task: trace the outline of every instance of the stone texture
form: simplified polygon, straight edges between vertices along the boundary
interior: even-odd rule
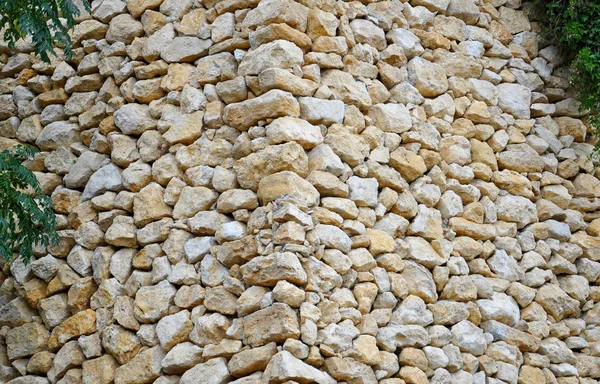
[[[243,318],[244,332],[244,338],[251,346],[261,346],[269,343],[273,341],[278,342],[282,342],[289,338],[299,338],[300,332],[298,318],[295,312],[288,305],[281,303],[276,303],[271,306],[258,311]]]
[[[0,275],[0,382],[13,384],[44,383],[239,383],[344,383],[591,384],[600,379],[600,179],[593,159],[594,131],[570,88],[568,67],[553,42],[543,38],[544,23],[531,19],[531,4],[517,0],[309,1],[279,0],[96,0],[75,19],[73,57],[67,60],[60,48],[47,64],[35,57],[29,40],[17,42],[13,49],[0,42],[0,152],[17,143],[35,145],[40,152],[24,162],[54,205],[58,243],[35,246],[31,262],[4,262]]]
[[[223,112],[223,121],[232,126],[241,130],[246,130],[251,126],[261,120],[268,118],[273,118],[285,116],[291,116],[296,117],[300,115],[299,105],[296,99],[290,93],[278,90],[272,90],[254,99],[228,105]]]

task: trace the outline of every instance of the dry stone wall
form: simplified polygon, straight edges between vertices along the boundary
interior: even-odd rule
[[[555,48],[537,35],[541,25],[530,21],[520,0],[402,0],[350,2],[327,0],[94,0],[91,15],[82,15],[73,33],[75,57],[44,63],[35,58],[27,41],[0,56],[0,150],[21,142],[38,146],[41,154],[28,163],[54,202],[61,243],[37,252],[31,264],[4,264],[0,280],[0,382],[12,384],[103,384],[338,383],[593,384],[600,378],[600,180],[589,158],[593,142],[568,89],[568,75]]]

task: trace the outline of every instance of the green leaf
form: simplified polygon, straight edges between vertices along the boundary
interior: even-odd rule
[[[45,63],[50,61],[49,53],[56,56],[55,47],[64,46],[65,57],[70,58],[72,54],[72,43],[69,32],[75,25],[75,18],[80,15],[80,10],[72,0],[0,0],[0,29],[4,31],[3,39],[8,43],[9,48],[13,48],[18,40],[31,36],[34,46],[34,51]],[[91,12],[90,5],[87,0],[82,0],[85,11]]]
[[[545,34],[547,38],[554,40],[565,59],[571,70],[571,83],[578,99],[581,101],[581,111],[587,113],[592,130],[595,137],[600,139],[600,2],[593,0],[533,0],[534,9],[540,13],[546,25]],[[600,140],[597,141],[592,158],[596,159],[600,158]]]
[[[32,171],[25,167],[22,163],[34,157],[35,151],[32,147],[16,146],[8,150],[0,152],[0,257],[9,262],[14,260],[14,250],[26,265],[33,254],[33,248],[38,245],[45,246],[58,243],[58,235],[56,231],[56,220],[52,207],[50,196],[43,195],[40,185]]]

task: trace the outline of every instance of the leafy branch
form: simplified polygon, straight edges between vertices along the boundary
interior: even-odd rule
[[[534,0],[535,9],[541,11],[543,19],[547,26],[546,35],[555,41],[571,70],[571,85],[581,103],[581,111],[587,112],[591,127],[596,138],[600,138],[600,3],[594,0]],[[597,156],[600,152],[600,140],[597,140],[594,151]]]
[[[33,248],[38,245],[45,246],[58,243],[55,218],[50,197],[43,194],[38,181],[33,172],[23,165],[23,161],[33,158],[35,151],[32,147],[16,146],[8,150],[0,152],[0,257],[9,262],[13,260],[13,250],[17,249],[19,258],[23,259],[24,263],[28,263],[33,253]]]
[[[34,44],[35,52],[44,62],[50,62],[49,53],[56,55],[54,48],[58,46],[64,47],[64,53],[67,58],[71,57],[73,53],[71,48],[72,42],[68,32],[75,26],[75,19],[81,12],[72,0],[0,0],[0,30],[4,31],[2,38],[8,43],[10,49],[13,49],[18,40],[31,36]],[[91,11],[89,3],[83,0],[84,7],[89,12]]]

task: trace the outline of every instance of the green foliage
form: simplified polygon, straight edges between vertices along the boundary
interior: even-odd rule
[[[547,25],[547,36],[555,40],[566,61],[571,67],[571,84],[581,102],[581,109],[589,113],[589,120],[596,137],[600,139],[600,3],[596,0],[535,0],[536,9],[541,11],[543,19]],[[600,140],[594,149],[597,155],[600,151]]]
[[[63,46],[66,57],[72,57],[71,40],[68,32],[75,24],[75,18],[81,13],[72,0],[0,0],[0,29],[4,31],[3,37],[11,49],[19,39],[31,36],[35,47],[35,53],[46,62],[50,61],[48,54],[56,55],[54,48],[58,46]],[[87,11],[91,10],[88,2],[84,0],[83,3]]]
[[[59,242],[55,227],[55,217],[49,196],[43,195],[39,184],[34,174],[21,163],[24,161],[30,159],[34,156],[35,152],[33,148],[24,146],[16,146],[11,149],[0,152],[0,256],[9,263],[13,258],[13,250],[18,248],[18,256],[27,264],[33,253],[33,248],[37,245],[47,246]]]

